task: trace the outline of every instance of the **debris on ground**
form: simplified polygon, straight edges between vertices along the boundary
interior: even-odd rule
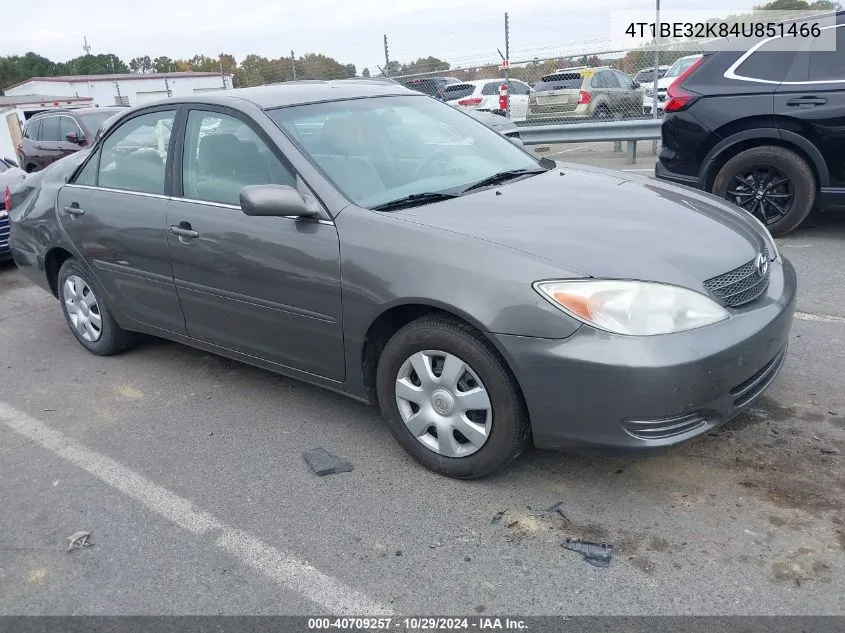
[[[563,510],[563,502],[561,501],[555,504],[547,509],[547,513],[551,513],[556,514],[565,521],[570,522]]]
[[[507,509],[498,512],[493,516],[490,522],[491,524],[495,524],[500,523],[504,515],[507,511]]]
[[[315,448],[303,452],[304,458],[315,474],[319,476],[353,471],[353,465],[348,461],[328,453],[324,448]]]
[[[827,455],[837,455],[839,454],[839,450],[835,448],[822,448],[821,447],[820,452]]]
[[[91,536],[91,532],[81,531],[77,531],[68,538],[70,544],[67,551],[68,552],[85,547],[89,547],[93,544],[89,540]]]
[[[605,543],[595,543],[578,539],[573,539],[567,538],[562,547],[582,554],[586,562],[596,567],[607,567],[611,560],[613,552],[613,547]]]

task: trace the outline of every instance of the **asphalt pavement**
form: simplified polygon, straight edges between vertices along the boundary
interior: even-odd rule
[[[636,458],[530,451],[503,475],[477,482],[456,482],[426,471],[404,454],[373,409],[317,388],[172,343],[150,340],[126,354],[103,359],[87,353],[67,330],[57,300],[25,282],[12,264],[0,264],[0,614],[304,614],[308,613],[485,614],[845,614],[845,391],[842,387],[845,370],[845,216],[813,217],[807,227],[778,242],[800,273],[799,305],[785,370],[755,407],[714,434],[657,457]],[[616,553],[608,568],[593,567],[561,546],[567,536],[611,543]],[[354,463],[352,472],[317,478],[300,455],[319,446]],[[89,531],[87,545],[68,551],[70,535]],[[562,515],[547,509],[561,502]]]

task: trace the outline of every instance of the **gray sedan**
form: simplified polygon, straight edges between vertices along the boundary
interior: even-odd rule
[[[740,413],[772,382],[783,365],[795,303],[797,276],[764,227],[749,214],[709,195],[629,175],[538,159],[472,118],[429,97],[381,81],[295,82],[133,107],[117,117],[94,146],[28,178],[12,195],[12,252],[23,273],[57,297],[72,334],[89,352],[104,355],[125,351],[140,332],[166,338],[304,380],[379,406],[394,436],[415,459],[439,473],[458,478],[483,477],[507,467],[530,442],[544,448],[584,447],[644,450],[673,445],[710,431]]]

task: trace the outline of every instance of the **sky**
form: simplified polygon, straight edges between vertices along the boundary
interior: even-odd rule
[[[606,49],[611,39],[612,11],[642,9],[644,17],[654,15],[654,0],[555,0],[357,0],[309,0],[305,1],[249,0],[243,6],[231,0],[149,0],[128,2],[124,0],[42,0],[37,11],[22,9],[4,14],[0,56],[33,51],[58,62],[83,54],[83,38],[87,37],[92,53],[115,53],[125,61],[137,56],[189,58],[198,53],[213,56],[229,52],[239,60],[251,53],[273,58],[316,51],[375,72],[384,63],[383,36],[387,33],[390,58],[404,62],[431,55],[451,62],[454,68],[498,60],[497,48],[504,50],[504,13],[510,13],[510,59],[515,62],[565,53],[584,53]],[[715,5],[734,13],[749,8],[754,2],[740,0],[714,5],[713,0],[662,0],[662,9],[709,10]]]

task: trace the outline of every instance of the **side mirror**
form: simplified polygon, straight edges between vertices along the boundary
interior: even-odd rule
[[[518,137],[506,137],[510,142],[519,147],[524,147],[524,144],[522,140]]]
[[[70,132],[65,135],[66,141],[77,144],[81,144],[84,139],[80,139],[76,132]]]
[[[633,84],[633,88],[636,89],[640,88],[640,83],[636,81],[634,81]]]
[[[281,217],[318,218],[318,211],[307,203],[297,190],[289,186],[279,185],[250,185],[240,190],[240,205],[244,214],[250,216]]]

